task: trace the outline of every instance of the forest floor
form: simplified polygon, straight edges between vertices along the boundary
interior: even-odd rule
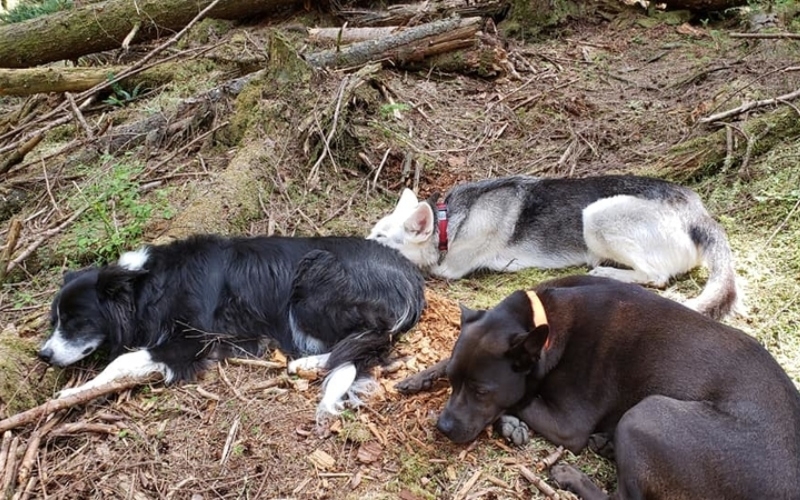
[[[797,90],[800,41],[734,39],[728,33],[749,30],[745,15],[693,20],[630,11],[606,22],[571,22],[537,42],[507,40],[506,49],[519,77],[486,78],[385,68],[350,104],[329,158],[313,173],[314,158],[300,144],[277,144],[281,165],[264,170],[258,192],[260,213],[218,230],[250,234],[367,234],[372,224],[393,207],[402,186],[414,187],[422,197],[460,182],[510,174],[574,177],[607,173],[666,174],[651,169],[674,145],[718,130],[697,120],[749,100],[769,98]],[[420,324],[397,345],[395,369],[377,375],[381,390],[361,408],[347,411],[329,427],[317,428],[314,418],[320,383],[287,376],[282,370],[228,363],[211,370],[197,383],[171,387],[155,384],[79,407],[59,416],[65,422],[104,425],[48,434],[43,438],[33,467],[32,498],[182,498],[483,499],[545,498],[518,470],[521,464],[548,481],[537,465],[555,446],[538,438],[517,449],[487,431],[468,446],[452,444],[435,430],[435,420],[449,392],[444,380],[430,392],[404,397],[393,389],[394,383],[448,355],[459,330],[459,301],[471,307],[489,307],[510,292],[548,278],[587,271],[583,268],[554,271],[531,270],[513,274],[481,273],[457,282],[429,281],[429,306]],[[40,234],[50,223],[45,214],[67,216],[89,198],[92,207],[48,241],[0,289],[3,335],[26,340],[29,350],[48,335],[48,308],[64,270],[113,257],[118,252],[159,238],[198,194],[211,189],[239,147],[231,128],[243,119],[240,100],[219,105],[200,127],[212,132],[192,143],[200,134],[95,157],[88,162],[41,162],[10,173],[6,187],[22,189],[29,198],[19,212],[28,234]],[[800,386],[800,167],[800,138],[794,135],[741,161],[696,173],[681,181],[697,191],[730,235],[749,315],[725,320],[759,339]],[[232,75],[219,50],[197,57],[191,70],[124,103],[120,92],[92,116],[107,112],[116,126],[172,110],[179,102],[219,85]],[[331,20],[307,15],[274,24],[200,23],[180,49],[237,42],[261,53],[275,30]],[[24,383],[0,399],[0,418],[52,394],[62,385],[91,377],[104,363],[94,359],[48,379],[54,370],[35,363]],[[576,457],[567,452],[562,459],[576,464],[606,489],[614,489],[614,465],[586,450]],[[697,295],[706,278],[701,268],[676,280],[660,293],[679,299]],[[313,85],[335,91],[318,93],[312,109],[329,107],[344,73],[315,74]],[[40,155],[70,142],[81,130],[70,124],[49,135]],[[10,113],[23,103],[20,98],[0,98],[0,113]],[[31,438],[30,428],[13,430],[20,444]],[[731,140],[747,141],[733,120]],[[271,141],[266,127],[254,133],[257,140]],[[281,379],[271,388],[258,385],[269,378]],[[741,120],[775,109],[768,108],[737,118]],[[260,93],[264,102],[281,98]],[[114,52],[108,59],[134,56]],[[298,125],[308,117],[290,116]]]

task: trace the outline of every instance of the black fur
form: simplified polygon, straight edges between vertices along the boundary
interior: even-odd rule
[[[59,323],[65,341],[78,344],[101,334],[112,359],[131,349],[148,349],[154,361],[168,365],[171,381],[190,380],[210,361],[236,355],[260,356],[268,344],[274,344],[292,358],[333,351],[328,364],[330,368],[352,361],[362,374],[386,355],[398,336],[415,326],[424,307],[424,280],[416,267],[397,252],[375,242],[357,238],[300,238],[278,237],[233,238],[205,235],[150,248],[142,270],[129,270],[114,264],[68,273],[52,307],[53,324]],[[53,353],[40,353],[46,360]]]

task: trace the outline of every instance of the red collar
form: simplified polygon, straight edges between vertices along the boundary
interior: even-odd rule
[[[439,240],[438,251],[447,251],[448,247],[448,242],[447,227],[448,223],[447,214],[447,205],[441,201],[436,204],[438,225]]]

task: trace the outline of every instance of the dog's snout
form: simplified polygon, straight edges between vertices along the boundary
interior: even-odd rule
[[[46,347],[39,350],[38,355],[39,359],[43,361],[43,362],[50,363],[53,355],[53,350],[47,347]]]
[[[441,432],[445,435],[449,437],[453,431],[454,427],[454,420],[449,416],[448,412],[444,411],[440,415],[438,419],[436,427]]]

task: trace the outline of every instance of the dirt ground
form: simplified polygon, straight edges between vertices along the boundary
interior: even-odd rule
[[[507,41],[506,51],[518,74],[489,79],[461,75],[387,69],[351,103],[347,121],[328,161],[322,163],[322,181],[309,187],[309,157],[302,144],[280,145],[283,167],[265,174],[269,187],[260,200],[261,214],[249,218],[237,231],[252,234],[363,234],[391,206],[402,186],[414,187],[421,196],[444,191],[457,182],[510,174],[581,177],[589,174],[646,172],[676,144],[715,131],[697,119],[747,100],[769,98],[796,90],[800,50],[798,40],[736,40],[727,34],[750,29],[744,14],[692,19],[630,11],[611,20],[570,22],[538,42]],[[58,414],[61,423],[37,442],[29,480],[15,488],[20,498],[233,499],[501,499],[544,498],[543,492],[519,474],[523,465],[547,483],[547,474],[536,465],[556,448],[537,437],[523,449],[510,447],[488,431],[468,446],[453,445],[435,430],[436,417],[449,393],[444,380],[429,392],[405,398],[393,389],[394,383],[448,355],[459,328],[458,302],[486,308],[510,291],[549,278],[582,270],[528,271],[512,275],[480,274],[453,284],[430,279],[427,310],[420,324],[397,345],[396,362],[376,376],[381,389],[367,404],[320,428],[314,421],[320,381],[286,376],[281,369],[227,362],[194,384],[171,387],[153,384]],[[800,384],[797,295],[800,291],[796,206],[800,156],[800,140],[793,135],[772,151],[754,153],[748,164],[729,165],[690,181],[729,233],[747,289],[750,316],[729,320],[761,340]],[[138,148],[118,156],[139,160],[147,173],[136,178],[143,198],[135,203],[155,203],[151,183],[169,190],[165,207],[154,212],[139,234],[127,235],[132,242],[156,240],[199,189],[210,186],[236,150],[214,134],[190,147],[167,143],[156,149]],[[0,312],[6,333],[37,343],[47,335],[47,312],[62,271],[93,257],[71,257],[66,235],[50,240],[18,277],[0,291]],[[47,224],[35,225],[59,189],[108,172],[73,168],[47,171],[40,166],[8,178],[33,194],[24,212],[27,232],[43,231]],[[170,87],[151,92],[127,108],[107,110],[118,123],[144,116],[223,81],[226,72],[213,65],[210,61],[206,82],[197,73]],[[296,25],[297,19],[286,19],[281,25],[252,23],[218,32],[208,23],[194,45],[240,38],[258,46],[277,28]],[[614,489],[615,476],[612,464],[587,451],[576,457],[567,452],[561,459],[577,464],[605,488]],[[58,382],[48,379],[45,393],[92,376],[104,363],[97,359],[67,370]],[[673,283],[662,293],[679,298],[696,294],[706,278],[701,269]],[[20,462],[43,422],[11,431]],[[319,88],[338,88],[342,72],[317,76]],[[35,366],[27,379],[41,390],[45,366]],[[227,119],[235,106],[228,103],[206,130]],[[0,99],[1,112],[15,110],[21,99]],[[12,400],[0,401],[0,417],[11,415]],[[320,93],[315,109],[328,105],[333,93]],[[75,210],[58,197],[62,210]],[[115,161],[104,157],[98,169]]]

